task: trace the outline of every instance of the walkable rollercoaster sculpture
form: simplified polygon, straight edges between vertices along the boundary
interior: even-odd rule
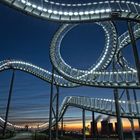
[[[33,64],[17,60],[5,60],[0,62],[0,71],[11,69],[23,71],[31,74],[37,77],[54,85],[61,87],[67,87],[71,88],[81,86],[81,85],[97,87],[121,89],[140,89],[140,66],[138,62],[136,47],[136,42],[140,37],[140,3],[132,1],[118,0],[109,0],[84,3],[62,3],[46,0],[1,0],[0,2],[28,15],[34,16],[43,19],[50,20],[55,22],[64,23],[58,30],[55,34],[52,40],[50,47],[50,57],[52,64],[55,69],[57,73],[53,73],[34,65]],[[96,63],[91,66],[88,70],[82,70],[74,68],[67,64],[63,59],[60,52],[61,42],[67,33],[74,28],[80,24],[89,22],[94,23],[102,27],[105,33],[105,47]],[[63,102],[58,115],[57,121],[61,119],[68,106],[73,106],[88,110],[110,115],[114,116],[118,116],[115,109],[115,100],[101,99],[94,99],[83,97],[66,97]],[[122,50],[131,43],[134,49],[136,66],[132,67],[123,55]],[[128,25],[128,31],[124,32],[121,36],[118,36],[117,29],[115,25],[115,20],[120,20],[127,21]],[[139,114],[137,109],[124,109],[124,112],[120,112],[120,116],[128,118],[140,118],[140,114]],[[135,102],[121,101],[117,101],[125,108],[130,105],[134,106]],[[50,123],[53,125],[57,122],[54,120]],[[42,129],[47,126],[46,124],[42,125]],[[131,22],[135,23],[132,28]],[[108,68],[113,65],[112,69]],[[52,80],[53,77],[56,80]],[[1,119],[2,122],[5,121]],[[136,103],[139,105],[139,102]]]

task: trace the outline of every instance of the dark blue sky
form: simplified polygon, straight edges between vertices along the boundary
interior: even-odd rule
[[[52,38],[54,34],[60,26],[60,24],[47,21],[28,16],[2,5],[0,5],[0,61],[8,58],[26,61],[32,63],[48,70],[51,70],[51,64],[49,58],[49,48]],[[49,98],[50,92],[50,86],[49,84],[34,77],[26,73],[21,72],[17,71],[15,80],[14,84],[14,88],[9,118],[14,121],[15,118],[21,120],[20,118],[27,118],[31,117],[36,118],[43,118],[43,120],[48,117]],[[65,61],[69,64],[77,68],[85,69],[90,67],[96,60],[99,56],[101,52],[104,47],[104,33],[102,29],[98,25],[94,24],[83,24],[76,27],[67,34],[62,43],[62,55]],[[113,98],[112,89],[102,89],[90,87],[79,87],[81,88],[67,89],[60,89],[60,102],[66,96],[76,95],[84,96],[104,98]],[[11,75],[11,71],[7,71],[0,73],[0,113],[4,116],[5,111],[4,109],[6,104],[9,86]],[[75,114],[72,113],[74,109],[70,109],[66,115],[70,117],[81,117],[81,112],[79,108]],[[117,23],[119,30],[119,34],[123,33],[126,29],[126,23],[119,22],[121,23]],[[131,55],[127,55],[127,59],[131,59]],[[90,116],[91,115],[88,111],[87,115]],[[130,52],[131,48],[127,50]]]

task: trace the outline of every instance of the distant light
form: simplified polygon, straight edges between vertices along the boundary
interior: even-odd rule
[[[136,4],[133,2],[131,2],[131,4]]]
[[[110,12],[112,10],[110,9],[106,9],[106,12]]]
[[[37,8],[37,7],[34,3],[32,6],[33,8]]]
[[[94,11],[93,10],[88,13],[93,14],[94,14]]]
[[[63,3],[60,5],[64,6],[67,4]]]
[[[77,16],[78,14],[78,12],[74,12],[74,15]]]
[[[53,11],[54,14],[58,14],[58,12],[57,11]]]
[[[64,12],[64,15],[68,15],[68,12]]]
[[[100,10],[96,10],[95,12],[96,14],[100,13]]]
[[[44,10],[42,11],[47,12],[47,9],[45,8],[42,9]]]
[[[126,102],[127,101],[123,101],[121,102],[125,104]]]
[[[21,0],[21,2],[25,4],[27,2],[25,0]]]
[[[44,9],[42,7],[38,6],[37,9],[42,11]]]
[[[61,15],[64,13],[61,11],[57,12]]]
[[[67,13],[71,16],[73,15],[73,12],[71,12]]]
[[[90,13],[87,11],[85,11],[85,15],[88,15]]]
[[[130,2],[131,1],[127,1],[125,2],[129,4]]]
[[[83,15],[84,13],[83,12],[79,12],[79,15]]]
[[[99,11],[102,13],[105,13],[105,9],[103,9]]]
[[[49,9],[48,12],[48,13],[52,13],[53,11]]]
[[[99,2],[99,4],[102,4],[104,2]]]
[[[29,2],[27,2],[26,5],[31,6],[31,3]]]

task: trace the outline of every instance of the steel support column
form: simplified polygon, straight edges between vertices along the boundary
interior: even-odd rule
[[[56,86],[57,91],[56,96],[56,140],[58,140],[58,121],[59,107],[59,86]]]
[[[92,125],[93,129],[91,133],[93,137],[96,137],[97,136],[95,126],[96,125],[95,122],[96,122],[95,119],[95,112],[92,112]]]
[[[137,97],[135,89],[133,89],[134,97],[135,103],[137,114],[140,114],[139,109]],[[140,119],[138,119],[139,129],[140,127]]]
[[[62,116],[61,123],[61,137],[63,137],[63,118]]]
[[[54,78],[54,66],[52,69],[52,77],[51,86],[50,99],[50,104],[49,117],[49,140],[53,139],[52,138],[52,115],[53,101],[53,92]]]
[[[86,136],[85,131],[86,130],[85,125],[85,110],[83,108],[82,112],[82,116],[83,128],[83,140],[86,140]]]
[[[132,114],[131,102],[130,95],[128,89],[126,89],[126,93],[127,97],[128,105],[129,112]],[[134,123],[132,118],[129,119],[131,125],[132,133],[132,139],[135,140],[136,140],[134,127]]]
[[[139,56],[136,44],[135,37],[134,35],[132,26],[130,21],[126,22],[128,23],[128,29],[131,41],[133,52],[135,63],[136,66],[138,79],[138,80],[140,84],[140,69]]]
[[[117,127],[118,131],[117,129],[119,140],[124,140],[123,131],[122,123],[121,116],[121,112],[120,108],[119,99],[118,89],[114,89],[114,95],[115,103],[116,111],[117,123]]]
[[[3,130],[3,137],[5,135],[7,124],[8,119],[9,111],[11,100],[13,88],[14,81],[15,75],[15,71],[13,70],[11,81],[10,86],[8,99],[6,111],[5,120]]]
[[[55,71],[53,66],[52,71],[52,79],[51,86],[50,101],[50,107],[49,122],[49,140],[53,139],[52,138],[52,127],[54,124],[52,124],[52,120],[56,119],[55,120],[55,126],[54,127],[56,136],[55,134],[55,136],[56,140],[58,140],[58,123],[59,119],[58,121],[59,117],[58,119],[59,115],[58,117],[59,113],[59,86],[56,85],[55,76],[54,78]],[[56,90],[54,92],[54,86]],[[57,93],[54,93],[55,92]]]

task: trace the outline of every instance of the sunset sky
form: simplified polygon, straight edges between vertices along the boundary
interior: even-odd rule
[[[6,59],[13,59],[26,61],[34,64],[50,71],[51,71],[51,65],[49,57],[49,47],[53,36],[61,24],[43,20],[28,16],[0,4],[0,61]],[[9,117],[9,121],[15,124],[23,124],[21,125],[30,124],[37,126],[37,124],[43,123],[48,121],[49,111],[50,84],[39,79],[26,73],[16,71],[16,77],[15,77],[13,93],[10,109]],[[69,32],[63,40],[61,49],[62,48],[61,52],[64,59],[68,64],[74,67],[82,69],[86,69],[95,63],[103,49],[105,40],[104,33],[101,27],[95,24],[88,23],[79,25]],[[60,105],[65,96],[85,96],[95,98],[106,98],[113,99],[113,89],[103,89],[91,87],[83,87],[69,89],[65,88],[60,88]],[[4,119],[6,105],[8,94],[9,87],[12,71],[5,71],[0,73],[0,114]],[[80,109],[70,108],[65,115],[66,122],[65,123],[66,128],[74,128],[80,129],[82,124],[81,122],[82,112]],[[126,23],[126,22],[116,22],[118,29],[119,36],[120,35],[127,30]],[[133,57],[130,45],[128,48],[124,50],[124,54],[129,61],[133,63]],[[87,120],[87,126],[91,120],[91,112],[86,112]],[[123,122],[125,127],[129,127],[129,122],[125,120]],[[96,113],[96,117],[100,114]],[[108,117],[103,115],[103,118]],[[137,126],[137,121],[135,121],[135,122]],[[137,43],[140,44],[139,40]],[[137,96],[140,98],[140,95]],[[140,46],[139,49],[140,52]]]
[[[65,122],[65,130],[79,130],[79,132],[82,128],[82,121],[72,121],[69,123]],[[131,125],[128,119],[123,119],[123,125],[124,131],[131,130]],[[135,130],[139,130],[138,121],[136,120],[134,121],[135,129]],[[115,125],[116,119],[113,119],[109,122],[113,123],[113,126],[115,130]],[[86,124],[87,125],[85,126],[90,128],[90,120],[87,120]],[[98,129],[100,132],[101,126],[101,122],[98,122],[97,127],[98,125]]]

